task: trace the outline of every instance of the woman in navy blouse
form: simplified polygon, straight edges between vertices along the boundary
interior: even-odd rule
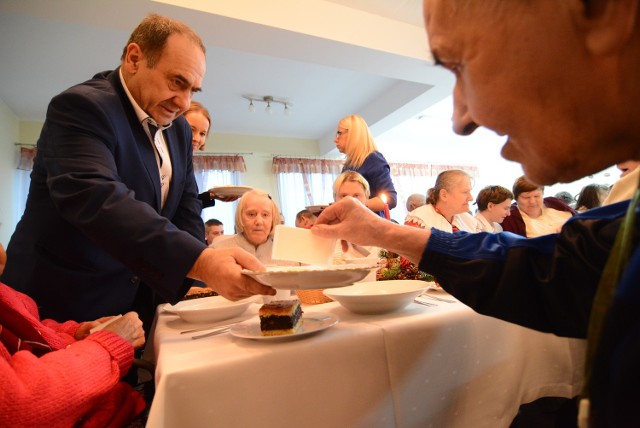
[[[366,179],[370,186],[370,196],[366,206],[381,216],[384,216],[384,204],[380,195],[386,195],[389,210],[397,205],[397,194],[391,178],[389,165],[383,155],[379,152],[365,120],[360,115],[349,115],[340,120],[334,142],[339,151],[347,156],[342,171],[351,170],[358,172]]]

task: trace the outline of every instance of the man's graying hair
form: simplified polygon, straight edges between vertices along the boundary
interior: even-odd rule
[[[203,53],[206,53],[205,47],[201,39],[192,29],[182,22],[156,14],[150,14],[134,29],[124,49],[120,60],[124,60],[128,46],[132,43],[138,44],[145,56],[149,68],[153,68],[159,59],[166,44],[167,38],[173,34],[183,34],[190,38],[195,44],[199,46]]]

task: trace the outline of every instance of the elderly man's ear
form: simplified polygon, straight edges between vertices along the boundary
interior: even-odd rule
[[[638,26],[638,0],[574,0],[570,3],[574,6],[576,23],[583,32],[587,49],[593,54],[606,55],[618,51],[632,41],[632,37],[639,37],[635,32],[640,30]]]

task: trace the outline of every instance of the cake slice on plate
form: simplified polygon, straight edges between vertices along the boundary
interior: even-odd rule
[[[261,332],[263,336],[272,336],[292,334],[296,332],[302,324],[302,309],[298,300],[277,300],[265,304],[259,309],[260,326]]]

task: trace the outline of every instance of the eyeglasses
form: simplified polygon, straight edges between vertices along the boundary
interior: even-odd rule
[[[337,131],[336,133],[336,137],[338,138],[342,135],[348,133],[348,130],[344,130],[346,131]]]

